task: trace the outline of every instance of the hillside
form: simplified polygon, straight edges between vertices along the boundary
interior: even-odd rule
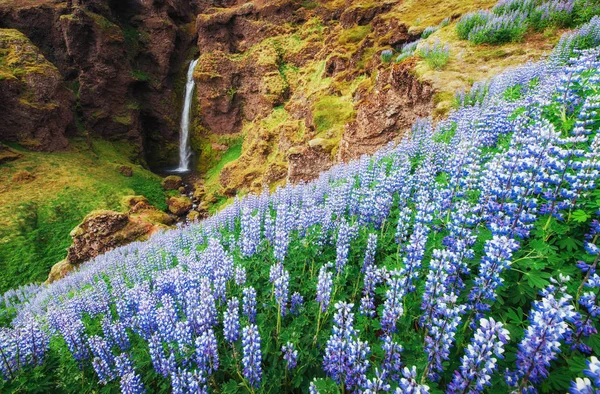
[[[598,318],[598,253],[600,194],[597,183],[600,172],[600,16],[591,17],[581,28],[564,34],[547,59],[514,67],[457,95],[446,119],[418,118],[401,138],[359,159],[331,166],[312,181],[238,198],[218,213],[200,222],[171,230],[96,257],[65,278],[49,285],[29,285],[4,294],[2,314],[6,327],[0,330],[2,390],[9,392],[220,392],[401,393],[557,392],[592,393],[600,390]],[[534,27],[536,12],[518,14],[524,2],[504,1],[492,12],[463,16],[453,28],[469,40],[509,40],[522,34],[523,14]],[[513,24],[494,23],[496,16],[506,22],[503,12],[514,12]],[[445,46],[421,51],[425,62],[427,53],[446,54]],[[406,64],[390,65],[387,52],[380,54],[381,61],[393,70]]]

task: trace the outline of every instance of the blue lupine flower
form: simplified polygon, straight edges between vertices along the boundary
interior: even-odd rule
[[[255,323],[256,315],[256,290],[252,287],[248,287],[243,290],[243,312],[251,323]]]
[[[243,374],[253,387],[259,387],[262,379],[262,366],[261,343],[260,336],[257,325],[251,324],[243,328],[242,338],[243,348],[243,361],[244,369]]]
[[[516,363],[517,367],[516,371],[507,373],[507,381],[511,386],[524,388],[535,393],[535,388],[531,385],[541,383],[548,375],[548,367],[560,351],[560,343],[571,331],[568,324],[575,316],[574,308],[571,304],[572,297],[565,293],[566,289],[564,286],[558,287],[552,284],[539,293],[544,297],[533,303],[533,309],[529,317],[530,324],[525,333],[525,337],[519,344]],[[560,279],[568,282],[568,277]]]
[[[209,374],[218,370],[219,365],[218,344],[216,338],[212,329],[208,329],[201,334],[196,340],[196,361],[199,368]]]
[[[479,327],[467,348],[463,357],[460,369],[454,372],[454,377],[452,381],[448,386],[448,393],[479,393],[483,391],[485,387],[491,385],[491,377],[497,368],[497,361],[496,357],[503,358],[504,346],[509,340],[509,331],[503,328],[503,324],[491,318],[489,319],[481,319],[479,322]]]
[[[232,297],[228,302],[227,309],[224,313],[223,332],[226,340],[231,343],[235,342],[239,337],[240,332],[239,313],[239,299],[236,297]]]
[[[337,311],[334,316],[334,326],[330,337],[327,342],[323,363],[323,367],[326,373],[339,384],[344,384],[346,388],[350,389],[356,386],[362,386],[366,381],[366,373],[369,366],[369,362],[367,357],[370,352],[368,344],[358,339],[358,332],[354,329],[353,324],[354,315],[351,311],[353,304],[348,304],[344,302],[338,302],[335,306]]]
[[[316,295],[316,301],[320,303],[321,309],[322,312],[326,312],[330,302],[330,300],[333,282],[332,277],[332,273],[327,271],[329,265],[328,264],[321,267],[319,272]]]
[[[581,378],[577,377],[575,382],[572,382],[572,386],[570,390],[570,394],[597,394],[600,389],[600,362],[596,356],[592,356],[587,362],[588,368],[583,372],[588,377]]]
[[[287,364],[287,369],[294,369],[297,364],[298,351],[295,348],[294,344],[290,342],[288,342],[282,346],[282,349],[283,357]]]

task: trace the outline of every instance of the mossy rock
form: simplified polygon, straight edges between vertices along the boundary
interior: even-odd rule
[[[183,186],[183,181],[181,177],[173,175],[170,175],[163,179],[162,184],[163,189],[166,190],[177,190],[181,187]]]
[[[177,197],[170,197],[167,201],[169,211],[175,215],[180,216],[184,215],[192,209],[193,205],[191,199],[185,196],[179,196]]]

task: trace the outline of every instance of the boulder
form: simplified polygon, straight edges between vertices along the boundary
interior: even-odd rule
[[[167,201],[169,211],[175,215],[180,216],[184,215],[191,210],[193,205],[191,200],[185,196],[179,196],[177,197],[170,197]]]
[[[128,177],[132,177],[133,173],[133,170],[131,166],[121,165],[123,166],[119,166],[118,170],[123,176]]]
[[[184,185],[181,177],[173,175],[170,175],[163,179],[162,184],[163,189],[166,190],[177,190]]]

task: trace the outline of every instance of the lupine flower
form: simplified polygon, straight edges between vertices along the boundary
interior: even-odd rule
[[[389,335],[397,331],[396,324],[399,319],[404,313],[404,309],[402,304],[405,291],[403,286],[404,282],[403,278],[398,277],[398,273],[392,273],[388,281],[389,288],[386,293],[386,299],[384,303],[383,314],[381,320],[382,329]]]
[[[320,268],[319,273],[317,287],[316,301],[320,303],[321,309],[322,312],[326,312],[330,302],[330,300],[333,282],[332,277],[332,273],[328,271],[329,263]]]
[[[395,394],[425,394],[429,393],[429,386],[419,384],[416,379],[417,375],[416,367],[412,365],[411,369],[405,366],[402,372],[403,377],[400,380],[398,389],[396,388]]]
[[[248,287],[243,290],[243,312],[251,323],[254,323],[256,318],[256,290],[252,287]]]
[[[130,360],[126,354],[119,355],[115,359],[116,368],[121,379],[120,384],[121,392],[124,394],[138,394],[145,393],[146,391],[139,375],[136,373]]]
[[[509,340],[509,331],[503,328],[503,324],[491,318],[489,319],[481,319],[479,323],[479,327],[467,348],[463,357],[460,369],[454,372],[454,377],[452,381],[448,386],[448,393],[479,393],[483,391],[485,387],[491,385],[491,375],[497,370],[497,360],[494,356],[503,358],[504,346]]]
[[[403,364],[401,360],[401,354],[404,349],[401,345],[393,341],[392,337],[388,335],[384,335],[382,339],[383,343],[382,348],[386,354],[382,363],[382,367],[384,372],[391,380],[396,381],[400,380],[400,373],[401,373]]]
[[[235,270],[235,281],[236,285],[241,286],[243,286],[246,282],[246,272],[245,268],[241,267],[236,267]]]
[[[243,348],[243,361],[244,369],[243,373],[245,378],[249,381],[252,386],[259,388],[262,377],[262,366],[261,343],[258,327],[253,324],[251,324],[243,328],[242,338]]]
[[[588,377],[580,378],[578,377],[574,383],[573,381],[570,391],[571,394],[597,394],[600,389],[600,362],[596,356],[592,356],[587,362],[588,368],[582,372]]]
[[[518,386],[534,391],[532,384],[540,384],[548,375],[548,367],[560,350],[560,343],[570,331],[568,324],[575,316],[574,308],[571,304],[572,297],[565,293],[566,289],[563,285],[559,288],[554,283],[539,293],[544,297],[533,303],[533,309],[529,319],[530,324],[525,333],[525,337],[519,345],[519,350],[517,354],[517,371],[507,373],[507,382],[514,387]],[[568,281],[568,277],[562,278],[562,281]]]
[[[282,346],[282,349],[283,357],[287,364],[287,369],[294,369],[297,363],[298,352],[295,348],[294,344],[290,342],[287,342],[286,344]]]
[[[351,311],[353,304],[348,304],[344,302],[338,302],[335,306],[337,311],[334,316],[334,325],[331,336],[327,342],[323,363],[323,367],[327,374],[339,384],[343,384],[349,389],[355,386],[362,386],[366,381],[366,374],[369,364],[367,357],[370,352],[368,344],[358,339],[358,332],[354,329],[353,324],[354,315]]]
[[[368,237],[367,246],[363,263],[363,266],[361,272],[365,273],[368,267],[370,267],[374,263],[377,246],[377,239],[378,237],[376,233],[371,233]]]
[[[294,292],[291,297],[291,300],[290,313],[294,315],[298,315],[300,313],[300,309],[304,303],[304,299],[302,295],[298,292]]]
[[[289,284],[289,280],[290,276],[288,271],[282,268],[281,274],[275,279],[274,284],[274,293],[276,301],[280,309],[281,316],[285,316],[287,307],[288,300]]]
[[[196,340],[196,361],[200,369],[207,372],[209,374],[218,370],[219,365],[218,344],[216,338],[212,329],[208,329],[199,336]]]
[[[231,343],[235,342],[239,337],[240,330],[239,317],[239,299],[236,297],[232,297],[228,302],[227,309],[224,313],[223,333],[226,340]]]

